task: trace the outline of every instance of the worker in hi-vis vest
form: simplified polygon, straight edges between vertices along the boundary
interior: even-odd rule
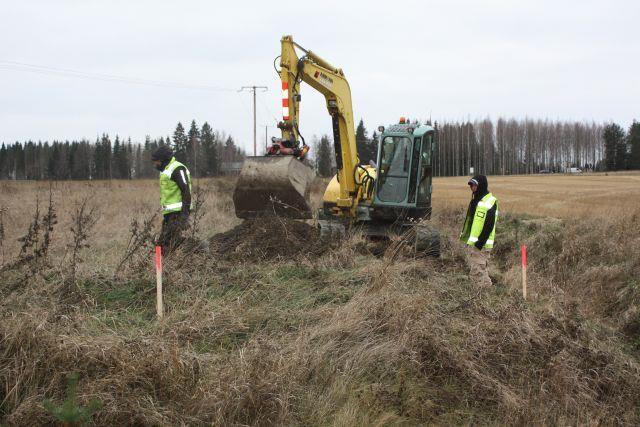
[[[472,192],[472,198],[469,205],[460,239],[465,245],[467,259],[470,269],[470,277],[481,286],[490,286],[492,282],[488,273],[488,264],[490,252],[494,245],[496,224],[498,216],[498,199],[489,192],[487,178],[483,175],[476,175],[467,182]]]
[[[161,145],[152,154],[151,158],[159,172],[160,198],[163,216],[162,229],[158,241],[158,245],[163,247],[163,254],[178,246],[182,241],[182,231],[187,228],[191,207],[191,180],[190,173],[186,166],[175,159],[174,154],[170,147],[166,145]]]

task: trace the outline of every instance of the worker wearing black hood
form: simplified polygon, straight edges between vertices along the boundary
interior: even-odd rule
[[[460,238],[466,245],[467,251],[467,257],[471,271],[471,276],[483,285],[492,285],[488,273],[488,264],[489,254],[494,245],[496,223],[498,215],[498,199],[489,192],[487,178],[483,175],[476,175],[469,180],[468,184],[472,192],[472,198],[469,205]]]
[[[181,232],[187,227],[191,206],[191,179],[189,171],[186,166],[175,159],[174,154],[170,147],[166,145],[161,145],[152,154],[151,159],[160,173],[160,195],[163,214],[163,222],[158,244],[165,252],[179,245],[182,240]]]

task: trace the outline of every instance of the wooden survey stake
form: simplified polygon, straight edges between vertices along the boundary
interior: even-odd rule
[[[156,274],[157,296],[157,315],[159,319],[162,319],[164,314],[163,305],[162,275],[162,250],[161,246],[155,246],[155,260]]]
[[[526,300],[527,298],[527,252],[526,245],[522,245],[521,248],[522,270],[522,294],[524,299]]]

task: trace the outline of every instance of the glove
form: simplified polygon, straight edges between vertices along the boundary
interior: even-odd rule
[[[184,230],[188,228],[189,224],[189,214],[182,211],[179,219],[179,223],[182,230]]]

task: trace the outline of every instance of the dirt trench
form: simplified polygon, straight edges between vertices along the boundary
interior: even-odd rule
[[[312,225],[302,221],[272,216],[247,220],[230,230],[213,236],[210,240],[211,252],[218,257],[226,260],[239,262],[250,261],[280,260],[288,259],[307,254],[314,255],[319,255],[325,252],[329,246],[321,240],[318,229]]]

